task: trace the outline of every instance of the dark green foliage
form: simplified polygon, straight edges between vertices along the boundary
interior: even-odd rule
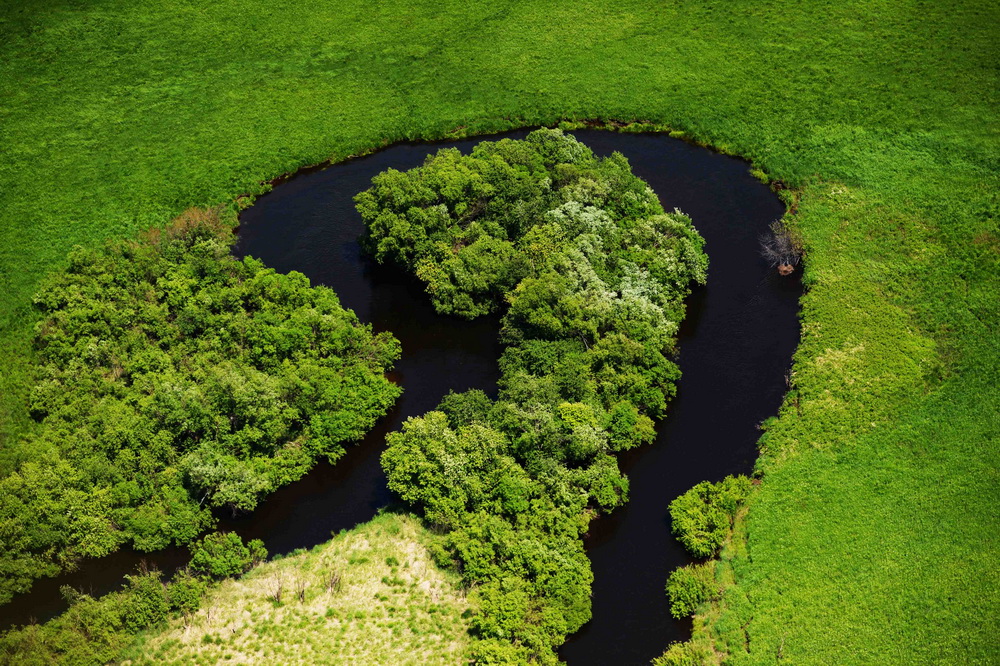
[[[404,500],[422,505],[428,518],[438,524],[450,527],[460,526],[467,514],[483,510],[491,514],[504,512],[513,515],[527,509],[527,498],[533,494],[533,481],[511,455],[504,452],[504,435],[491,427],[475,423],[453,431],[443,412],[431,412],[423,417],[407,420],[403,432],[390,434],[390,447],[383,456],[383,464],[392,471],[391,484]]]
[[[185,569],[175,575],[173,582],[168,589],[169,602],[171,609],[175,610],[184,615],[194,613],[200,608],[204,594],[208,586],[208,582],[197,576],[193,575],[189,570]]]
[[[122,609],[122,619],[125,630],[130,633],[134,633],[148,626],[154,625],[166,617],[170,609],[170,601],[165,587],[156,572],[152,575],[126,576],[128,586],[123,596]]]
[[[477,422],[488,422],[489,414],[493,403],[482,390],[470,390],[462,393],[449,392],[438,405],[438,409],[447,415],[449,424],[453,428],[457,428]]]
[[[199,609],[210,586],[216,584],[206,577],[197,577],[186,567],[177,572],[169,583],[162,581],[160,571],[155,571],[127,576],[125,589],[96,598],[70,588],[63,591],[71,605],[66,612],[41,625],[34,624],[0,633],[0,664],[35,665],[62,663],[84,666],[104,664],[120,659],[125,649],[134,643],[136,635],[145,630],[156,626],[171,616],[189,615]],[[204,539],[212,545],[199,544],[191,563],[192,569],[199,554],[207,549],[214,551],[210,562],[217,567],[211,574],[217,578],[241,574],[267,555],[259,541],[252,541],[245,547],[239,539],[218,539],[229,535],[210,535]],[[218,573],[227,568],[232,574]]]
[[[674,570],[671,574],[666,585],[666,592],[670,602],[670,612],[676,619],[692,615],[699,605],[710,599],[715,595],[717,586],[714,579],[714,571],[715,563],[710,561],[706,563],[685,566]]]
[[[236,533],[212,533],[192,545],[190,567],[195,572],[216,579],[239,576],[267,558],[267,552],[262,541],[254,538],[246,545]]]
[[[669,507],[673,532],[690,553],[696,557],[709,557],[716,552],[730,532],[735,515],[752,488],[751,480],[742,476],[730,476],[717,483],[702,482],[671,502]]]
[[[121,599],[116,596],[116,603],[111,603],[109,597],[97,600],[83,594],[67,611],[52,622],[41,625],[30,625],[20,629],[0,634],[0,663],[13,665],[38,666],[56,663],[87,665],[105,664],[114,659],[130,638],[124,627]]]
[[[263,495],[304,475],[321,455],[332,462],[344,453],[344,443],[359,439],[400,393],[383,375],[399,354],[398,343],[388,334],[373,335],[327,288],[313,288],[301,274],[280,275],[249,258],[240,262],[229,256],[229,228],[213,213],[191,212],[164,231],[151,232],[144,240],[115,242],[99,250],[76,249],[69,257],[69,267],[47,279],[34,300],[43,317],[37,328],[36,347],[41,364],[30,408],[41,425],[23,445],[34,457],[0,482],[0,524],[4,525],[5,548],[0,556],[0,601],[76,558],[101,556],[130,541],[143,551],[191,541],[212,524],[211,506],[251,511]]]
[[[580,538],[592,516],[624,503],[629,488],[612,454],[653,440],[653,419],[662,416],[679,373],[670,358],[689,283],[705,281],[706,262],[700,237],[682,213],[665,214],[652,191],[633,174],[623,156],[597,159],[587,147],[558,130],[537,130],[522,141],[481,142],[468,157],[447,148],[407,173],[390,171],[375,177],[373,187],[356,198],[368,226],[367,244],[379,260],[398,262],[424,280],[438,311],[472,317],[507,305],[501,334],[508,346],[499,362],[502,373],[496,402],[477,391],[446,396],[437,410],[406,422],[401,432],[390,434],[383,461],[390,487],[405,500],[421,507],[427,519],[446,530],[440,555],[450,553],[468,583],[474,584],[480,611],[472,625],[479,639],[471,655],[481,663],[551,662],[555,647],[590,618],[590,568]]]

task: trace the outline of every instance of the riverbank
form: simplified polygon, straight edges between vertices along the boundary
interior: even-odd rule
[[[456,5],[423,9],[410,5],[317,7],[277,13],[270,4],[217,3],[195,15],[181,5],[161,5],[126,14],[111,7],[4,7],[0,87],[6,100],[0,262],[5,289],[0,301],[0,419],[4,436],[3,469],[30,453],[10,444],[32,426],[24,408],[30,363],[31,295],[41,275],[62,263],[69,248],[161,224],[190,205],[228,201],[280,173],[398,140],[442,137],[461,124],[476,133],[582,117],[642,118],[683,130],[692,138],[750,158],[768,176],[802,189],[798,219],[809,253],[802,342],[792,377],[795,390],[764,439],[763,485],[749,512],[751,560],[739,571],[752,618],[746,626],[752,660],[820,662],[855,654],[859,661],[974,661],[997,651],[990,627],[1000,614],[993,522],[1000,506],[995,483],[998,344],[998,259],[997,198],[996,71],[990,66],[998,9],[981,2],[911,8],[855,3],[791,7],[692,5],[674,7],[622,6]]]

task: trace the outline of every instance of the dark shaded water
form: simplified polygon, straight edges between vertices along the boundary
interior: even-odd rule
[[[680,365],[685,377],[655,444],[622,456],[622,466],[631,478],[631,500],[626,507],[594,523],[587,544],[594,571],[594,619],[563,648],[560,655],[571,664],[646,664],[670,642],[687,638],[691,623],[670,620],[663,587],[670,570],[691,560],[669,533],[667,503],[696,483],[752,469],[759,422],[776,411],[785,389],[784,377],[798,339],[797,302],[802,289],[797,278],[779,278],[757,255],[757,235],[784,212],[778,198],[748,174],[745,163],[657,134],[623,134],[583,130],[575,134],[598,153],[623,152],[669,210],[678,207],[690,216],[706,240],[710,259],[709,286],[693,293],[680,337]],[[440,145],[402,144],[368,156],[295,177],[262,198],[242,214],[236,255],[253,255],[279,271],[301,270],[314,282],[331,286],[345,304],[376,329],[393,331],[404,350],[393,376],[406,389],[398,404],[365,440],[334,466],[321,464],[302,480],[275,493],[250,517],[221,520],[220,528],[263,539],[272,554],[325,542],[333,532],[364,522],[392,500],[378,462],[386,432],[397,429],[404,419],[431,410],[449,389],[495,389],[499,352],[496,318],[469,322],[435,315],[420,286],[394,270],[375,266],[362,256],[356,240],[363,228],[351,198],[369,185],[371,177],[389,167],[402,170],[415,166]],[[57,589],[64,583],[100,594],[115,588],[142,558],[168,571],[187,559],[185,549],[148,554],[126,551],[84,564],[80,571],[35,583],[33,591],[0,608],[0,622],[6,624],[45,619],[65,608]],[[468,150],[484,137],[442,144]],[[503,134],[520,139],[526,131]]]
[[[708,285],[692,294],[679,336],[681,378],[676,397],[653,445],[622,455],[620,464],[630,479],[630,502],[610,516],[594,522],[586,542],[595,577],[593,588],[593,619],[564,646],[559,654],[570,664],[647,664],[671,642],[689,638],[691,621],[671,619],[663,586],[670,571],[692,560],[670,533],[667,506],[672,500],[702,480],[717,481],[729,474],[750,472],[756,457],[757,424],[776,413],[786,389],[785,376],[800,335],[797,317],[801,284],[797,275],[783,279],[758,256],[758,236],[785,208],[772,192],[749,175],[746,163],[659,135],[629,135],[589,132],[577,135],[600,154],[618,150],[628,157],[635,173],[649,183],[667,210],[677,207],[689,215],[704,238],[710,261]]]

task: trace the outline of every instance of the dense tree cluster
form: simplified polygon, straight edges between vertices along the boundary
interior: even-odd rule
[[[654,419],[662,417],[679,373],[671,358],[690,283],[705,281],[707,265],[702,240],[684,214],[664,212],[655,195],[620,154],[598,159],[585,145],[557,130],[537,130],[524,139],[480,143],[468,157],[446,148],[412,171],[384,171],[356,201],[369,230],[366,242],[376,258],[405,266],[424,281],[437,310],[470,318],[505,306],[501,335],[507,347],[500,361],[502,376],[496,401],[477,391],[447,396],[436,411],[408,420],[401,432],[390,435],[383,461],[390,487],[446,531],[440,558],[456,562],[478,597],[480,612],[473,625],[479,637],[473,657],[481,663],[555,661],[554,648],[589,619],[591,572],[581,539],[593,515],[624,503],[629,488],[612,454],[652,440]]]
[[[399,343],[388,334],[375,335],[326,288],[312,287],[302,274],[279,275],[254,259],[236,260],[229,255],[230,231],[216,214],[194,212],[139,241],[116,241],[100,249],[77,249],[70,255],[67,268],[46,281],[34,300],[42,315],[35,339],[41,374],[31,398],[31,409],[41,427],[19,447],[26,459],[0,482],[0,602],[41,575],[52,574],[81,556],[103,556],[129,541],[143,551],[191,541],[212,524],[211,507],[250,511],[264,495],[306,473],[320,456],[332,461],[343,455],[345,442],[359,439],[389,407],[400,392],[384,375],[399,354]]]

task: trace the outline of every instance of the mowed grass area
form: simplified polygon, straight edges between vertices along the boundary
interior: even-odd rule
[[[31,454],[15,443],[32,426],[24,407],[30,380],[31,295],[42,274],[61,264],[69,248],[161,224],[190,205],[214,204],[262,190],[261,182],[303,165],[344,157],[391,142],[586,118],[642,119],[670,126],[696,140],[752,159],[756,168],[794,188],[792,222],[805,236],[808,251],[802,345],[795,358],[794,391],[763,439],[762,482],[747,515],[748,556],[734,559],[737,586],[718,617],[718,646],[749,662],[845,663],[990,662],[1000,653],[995,627],[1000,616],[998,457],[1000,450],[1000,307],[1000,129],[996,47],[1000,6],[987,2],[610,3],[504,2],[166,3],[139,7],[109,1],[9,3],[0,9],[0,307],[0,403],[4,468]]]
[[[122,662],[126,664],[209,664],[227,663],[419,665],[460,664],[469,639],[467,618],[472,609],[456,578],[442,571],[433,563],[427,549],[429,535],[415,517],[386,513],[309,551],[260,565],[240,580],[228,580],[210,591],[199,611],[139,637]]]

